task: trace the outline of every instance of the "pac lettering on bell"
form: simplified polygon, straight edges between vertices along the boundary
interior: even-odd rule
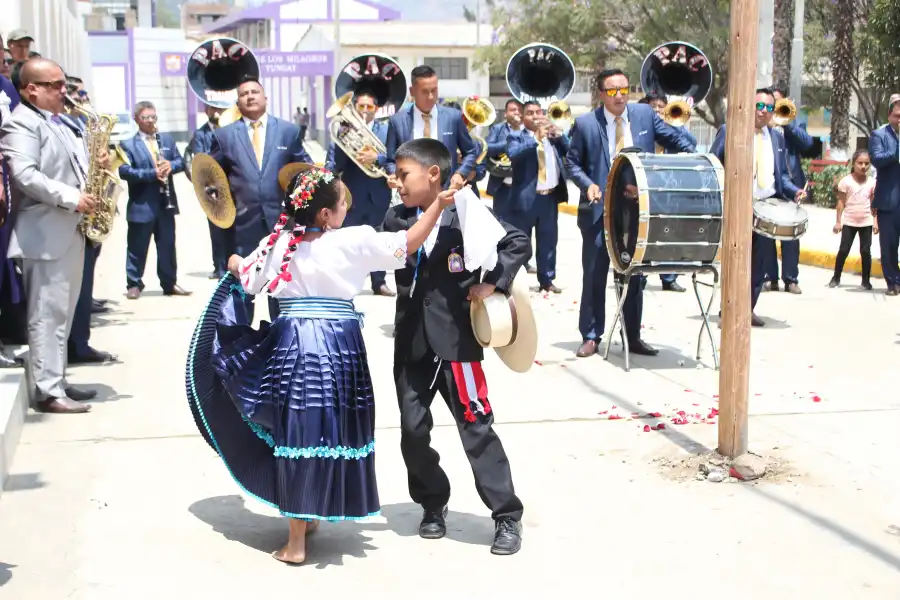
[[[366,68],[365,75],[371,75],[378,76],[380,71],[378,64],[377,58],[373,54],[367,58]]]
[[[393,79],[393,77],[399,73],[403,74],[400,69],[396,64],[391,63],[389,64],[385,64],[382,68],[381,75],[385,80],[389,81]]]
[[[239,60],[249,51],[247,47],[239,43],[235,43],[230,46],[228,50],[228,57],[234,60]]]
[[[215,60],[225,58],[229,57],[228,56],[219,40],[214,40],[211,45],[211,53],[210,60]]]
[[[191,59],[201,64],[205,67],[209,65],[209,60],[207,51],[205,47],[200,47],[192,54]]]
[[[362,77],[359,63],[355,61],[352,61],[347,64],[343,70],[343,72],[347,74],[355,81],[359,81]]]

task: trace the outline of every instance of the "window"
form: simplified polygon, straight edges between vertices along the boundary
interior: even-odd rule
[[[468,63],[467,58],[433,57],[425,57],[423,63],[432,67],[435,71],[439,79],[454,80],[464,80],[468,79]]]

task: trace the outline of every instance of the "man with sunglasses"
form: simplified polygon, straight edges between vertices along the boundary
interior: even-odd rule
[[[751,201],[770,198],[800,202],[806,196],[805,192],[794,184],[787,169],[787,155],[785,139],[779,132],[769,126],[774,108],[775,99],[772,90],[768,88],[761,88],[756,91],[755,104],[755,124],[754,151],[751,157],[753,161],[753,192]],[[768,262],[776,252],[775,240],[759,235],[755,231],[752,235],[751,262],[751,325],[757,327],[764,326],[765,322],[753,312],[763,286]],[[726,161],[725,153],[726,125],[723,125],[719,130],[710,150],[724,165]]]
[[[575,355],[586,358],[596,353],[605,328],[605,299],[610,260],[606,247],[603,219],[603,198],[610,168],[617,154],[626,148],[638,148],[643,152],[654,153],[657,145],[674,152],[693,152],[696,148],[679,130],[666,124],[648,104],[629,104],[629,79],[620,69],[607,69],[597,76],[602,105],[595,110],[577,118],[573,127],[570,148],[566,157],[570,177],[581,190],[577,221],[582,234],[582,256],[583,282],[579,321],[582,343]],[[623,309],[624,326],[631,353],[651,356],[659,353],[640,338],[642,311],[642,294],[647,277],[632,278],[629,284]]]
[[[900,246],[900,94],[894,94],[889,97],[888,108],[888,123],[872,132],[868,146],[872,164],[878,170],[872,204],[878,223],[881,260],[888,296],[897,296],[900,292],[900,268],[898,268],[898,246]]]
[[[340,148],[333,141],[329,146],[325,166],[329,170],[340,174],[352,197],[352,202],[344,222],[343,227],[362,225],[380,226],[390,205],[392,193],[384,177],[371,178]],[[379,106],[374,93],[364,89],[357,92],[354,98],[354,103],[357,110],[364,118],[368,128],[382,143],[386,143],[388,124],[386,120],[374,120]],[[386,284],[386,272],[370,272],[372,292],[376,295],[392,297],[397,294]],[[384,166],[386,159],[385,154],[378,154],[372,147],[359,152],[355,158],[365,165]]]
[[[66,383],[67,350],[66,343],[81,288],[85,239],[77,230],[82,216],[94,212],[97,199],[81,191],[85,185],[89,164],[83,137],[62,119],[66,86],[65,76],[59,65],[47,59],[33,59],[24,64],[20,72],[22,102],[0,129],[0,151],[7,161],[10,171],[13,200],[20,206],[10,243],[8,257],[21,259],[25,283],[29,367],[38,394],[37,407],[39,411],[55,413],[85,413],[91,408],[82,402],[95,396],[96,392],[73,389]],[[105,151],[95,159],[108,168],[109,157]]]

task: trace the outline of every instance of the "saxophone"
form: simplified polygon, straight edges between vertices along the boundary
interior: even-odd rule
[[[85,115],[88,121],[86,127],[87,151],[89,165],[83,192],[94,197],[97,201],[93,214],[84,216],[77,229],[89,240],[98,244],[104,241],[112,231],[119,196],[122,190],[121,183],[116,172],[102,167],[98,160],[102,150],[107,149],[112,132],[117,120],[116,116],[97,113],[67,96],[66,99],[71,109]],[[118,158],[118,154],[111,159]]]

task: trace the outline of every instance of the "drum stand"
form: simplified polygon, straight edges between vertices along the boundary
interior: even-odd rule
[[[691,266],[671,265],[642,265],[628,268],[624,273],[615,273],[614,277],[617,302],[616,312],[606,340],[604,356],[604,360],[608,360],[612,338],[618,325],[625,356],[625,370],[630,372],[630,353],[628,340],[625,332],[624,319],[622,312],[627,295],[628,286],[632,277],[650,274],[663,274],[667,273],[682,274],[691,273],[693,287],[702,318],[702,322],[698,336],[696,360],[700,359],[703,331],[707,332],[711,345],[715,369],[719,370],[719,362],[715,339],[712,333],[709,321],[709,311],[713,304],[719,285],[719,273],[716,265],[701,265]],[[699,285],[711,288],[711,295],[705,307],[699,292]],[[712,273],[714,282],[710,283],[698,280],[697,275],[703,273]]]

